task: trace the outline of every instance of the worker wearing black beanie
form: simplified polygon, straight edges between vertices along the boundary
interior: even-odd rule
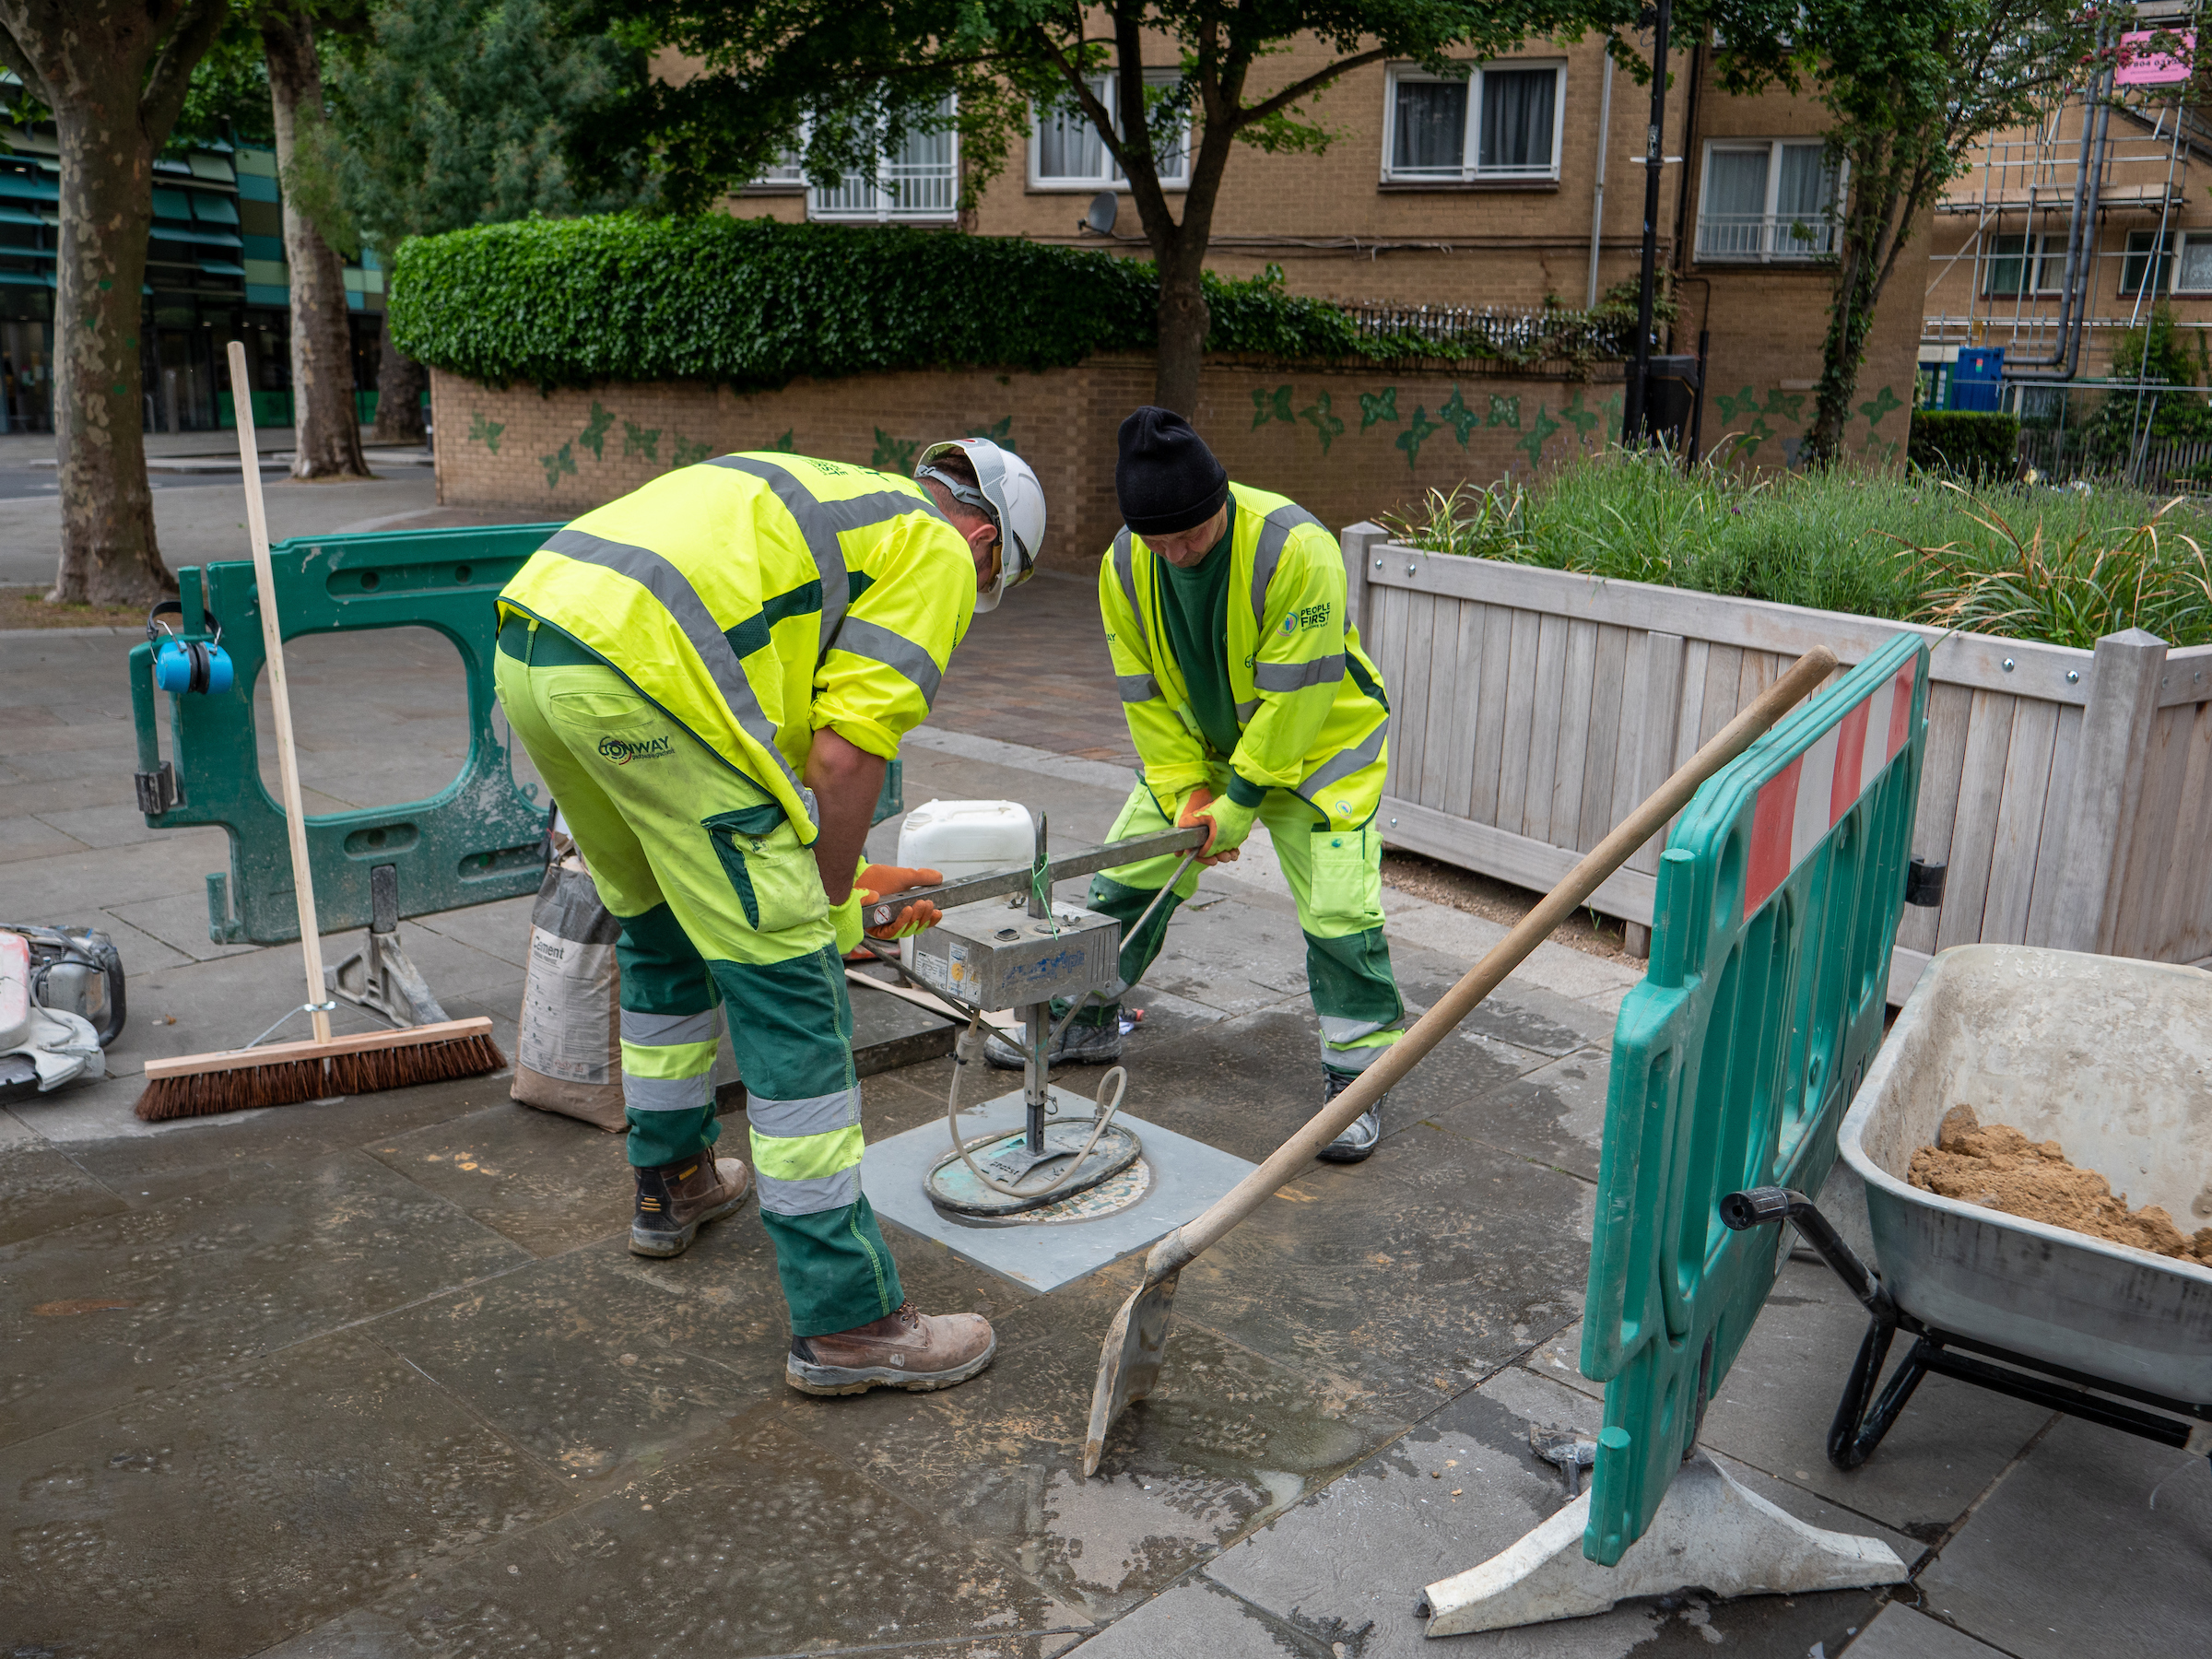
[[[1100,607],[1119,695],[1142,771],[1110,834],[1115,841],[1180,826],[1206,829],[1199,862],[1231,860],[1255,823],[1265,823],[1307,944],[1307,979],[1318,1020],[1325,1104],[1400,1037],[1406,1018],[1383,935],[1376,816],[1386,771],[1387,703],[1382,680],[1345,612],[1347,577],[1341,547],[1315,516],[1282,495],[1233,482],[1189,422],[1173,411],[1147,405],[1121,423],[1115,487],[1125,521],[1098,574]],[[1093,879],[1088,903],[1122,924],[1118,993],[1135,985],[1160,950],[1168,921],[1199,881],[1176,853],[1104,870]],[[1056,1008],[1051,1064],[1111,1062],[1124,1045],[1120,995],[1092,1009]],[[1379,1100],[1318,1154],[1325,1161],[1353,1163],[1369,1157],[1382,1137]],[[1023,1065],[1023,1053],[995,1035],[985,1042],[986,1059],[1006,1069]]]
[[[1219,512],[1229,496],[1229,475],[1188,422],[1173,411],[1147,405],[1134,411],[1120,426],[1115,481],[1118,502],[1127,527],[1140,536],[1178,535],[1205,524]]]

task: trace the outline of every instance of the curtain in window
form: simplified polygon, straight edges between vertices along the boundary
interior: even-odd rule
[[[2001,235],[1990,238],[1983,293],[1985,297],[2018,297],[2027,292],[2029,239],[2019,235]]]
[[[1557,75],[1553,69],[1490,69],[1483,72],[1478,168],[1485,171],[1548,171],[1551,166]]]
[[[2187,291],[2199,292],[2212,289],[2212,240],[2197,235],[2191,235],[2183,241],[2178,287]]]
[[[1072,99],[1040,107],[1036,112],[1039,140],[1039,177],[1050,179],[1103,180],[1112,172],[1103,140]],[[1103,76],[1090,78],[1090,90],[1112,109],[1112,77]]]
[[[1465,150],[1467,83],[1399,80],[1396,90],[1397,103],[1393,170],[1398,172],[1449,172],[1456,175],[1462,169]]]
[[[1776,206],[1777,216],[1786,222],[1794,219],[1813,220],[1826,216],[1833,203],[1835,179],[1826,163],[1824,145],[1783,145]]]
[[[2169,231],[2162,239],[2156,230],[2134,230],[2127,233],[2119,292],[2131,297],[2142,292],[2147,281],[2154,295],[2165,294],[2171,286],[2174,234]],[[2158,255],[2153,271],[2154,249]]]
[[[1700,253],[1710,257],[1762,253],[1769,150],[1763,147],[1756,150],[1715,149],[1710,152],[1700,225]]]

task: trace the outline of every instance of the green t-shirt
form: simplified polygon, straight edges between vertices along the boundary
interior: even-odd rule
[[[1232,497],[1224,534],[1196,567],[1185,571],[1159,559],[1159,616],[1168,646],[1180,669],[1189,693],[1191,711],[1209,747],[1224,759],[1235,752],[1241,735],[1228,664],[1227,609],[1234,558],[1231,551],[1236,507]]]

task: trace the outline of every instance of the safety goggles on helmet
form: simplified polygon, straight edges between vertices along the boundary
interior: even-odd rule
[[[1046,509],[1042,488],[1032,469],[1018,455],[986,439],[970,438],[930,444],[919,458],[914,476],[942,486],[954,500],[984,516],[998,532],[1000,550],[998,580],[976,600],[979,612],[994,609],[1006,591],[1027,581],[1034,572],[1046,529]],[[936,463],[955,450],[963,452],[974,469],[977,483],[971,485]]]

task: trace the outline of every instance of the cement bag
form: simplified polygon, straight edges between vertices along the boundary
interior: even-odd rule
[[[619,1053],[618,972],[616,951],[620,926],[604,905],[582,860],[561,836],[533,911],[531,936],[511,1096],[519,1102],[577,1118],[610,1132],[626,1128]]]

